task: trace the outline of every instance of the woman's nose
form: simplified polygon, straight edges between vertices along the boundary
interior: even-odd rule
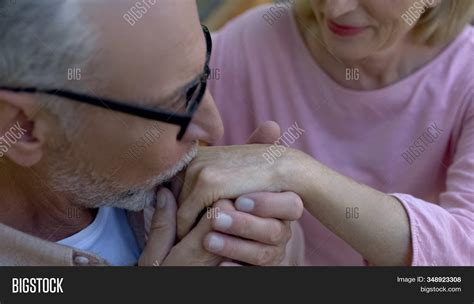
[[[209,143],[213,143],[219,140],[224,135],[224,129],[221,117],[216,106],[213,98],[208,90],[205,95],[186,132],[182,140],[185,141],[193,141],[197,140]]]
[[[357,8],[359,4],[359,0],[327,0],[325,6],[325,12],[328,19],[334,19],[344,15],[349,12],[353,11]]]

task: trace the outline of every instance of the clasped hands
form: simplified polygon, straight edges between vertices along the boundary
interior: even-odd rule
[[[179,211],[176,198],[169,189],[161,188],[158,193],[157,206],[152,219],[147,243],[139,261],[139,266],[233,266],[246,264],[263,266],[286,265],[286,247],[291,237],[291,222],[299,219],[303,212],[303,204],[299,196],[292,192],[282,192],[270,187],[256,188],[254,192],[225,199],[219,199],[211,204],[193,228],[191,220],[194,210],[185,211],[190,206],[189,195],[197,187],[206,192],[206,186],[197,184],[189,186],[190,174],[184,172],[185,180],[179,199]],[[280,135],[280,128],[276,123],[268,122],[261,125],[249,138],[247,144],[273,144]],[[252,183],[252,179],[261,177],[257,176],[248,176],[246,181],[234,180],[228,176],[231,183],[248,182]],[[239,156],[238,152],[234,153],[230,152],[228,156],[230,162]],[[263,155],[255,155],[255,157],[263,160]],[[209,149],[219,149],[219,147],[210,147]],[[193,208],[202,208],[202,206],[197,205]]]

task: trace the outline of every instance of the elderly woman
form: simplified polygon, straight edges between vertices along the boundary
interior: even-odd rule
[[[206,205],[218,198],[230,198],[253,191],[294,191],[302,197],[307,211],[300,222],[304,232],[304,260],[300,263],[309,265],[474,265],[474,29],[467,24],[473,19],[474,2],[470,0],[434,0],[428,1],[398,0],[300,0],[293,6],[283,4],[262,6],[233,21],[217,34],[211,68],[221,71],[211,84],[211,90],[221,111],[225,127],[224,145],[241,144],[252,130],[263,121],[274,120],[282,126],[283,135],[275,146],[255,145],[242,146],[237,153],[246,156],[230,161],[223,148],[204,148],[188,171],[187,181],[200,184],[201,190],[181,195],[182,204]],[[237,201],[237,209],[251,211],[253,204],[251,198]],[[182,223],[193,216],[182,208],[178,214]],[[234,187],[225,186],[220,180],[233,181]],[[180,224],[179,231],[186,231],[190,224]],[[214,235],[216,245],[222,236]]]

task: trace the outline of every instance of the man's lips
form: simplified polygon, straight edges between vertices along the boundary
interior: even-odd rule
[[[328,23],[328,28],[334,33],[337,35],[346,37],[349,36],[353,36],[358,34],[366,29],[368,27],[361,27],[346,25],[342,25],[335,22],[331,20],[328,20],[327,25]]]

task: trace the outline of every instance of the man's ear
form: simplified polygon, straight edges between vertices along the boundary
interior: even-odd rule
[[[44,123],[40,122],[37,114],[39,110],[38,103],[29,94],[13,93],[0,90],[0,157],[5,157],[17,165],[25,167],[30,167],[36,164],[42,159],[45,145],[45,134]]]

